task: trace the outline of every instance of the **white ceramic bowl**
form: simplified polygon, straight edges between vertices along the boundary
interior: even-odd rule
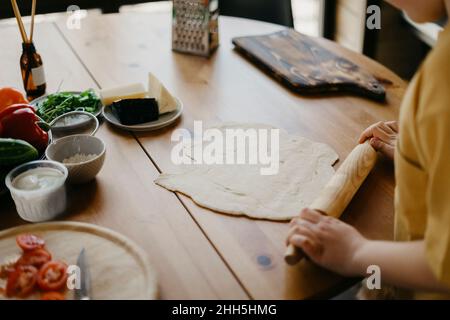
[[[48,146],[45,152],[47,159],[62,163],[68,169],[68,182],[75,184],[85,183],[95,178],[95,177],[101,169],[105,160],[106,148],[104,142],[99,138],[89,135],[71,135],[57,140]],[[74,156],[78,154],[90,155],[95,154],[94,158],[87,161],[76,163],[64,163],[65,158],[66,159]]]
[[[5,182],[15,203],[18,213],[22,219],[32,222],[38,222],[50,220],[54,218],[65,211],[67,204],[65,184],[68,175],[68,171],[65,166],[57,162],[42,160],[38,160],[23,164],[10,171],[6,177]],[[14,187],[13,183],[15,178],[21,174],[29,170],[41,167],[45,167],[55,169],[61,172],[63,176],[59,182],[51,187],[39,190],[24,190]]]

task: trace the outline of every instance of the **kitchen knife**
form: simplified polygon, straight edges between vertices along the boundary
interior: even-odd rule
[[[91,300],[90,289],[91,291],[91,282],[89,270],[87,260],[85,249],[86,248],[82,248],[77,260],[77,264],[80,270],[80,287],[79,289],[75,289],[75,299],[78,300]]]

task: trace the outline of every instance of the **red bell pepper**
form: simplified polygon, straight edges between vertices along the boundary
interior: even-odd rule
[[[7,115],[12,113],[17,110],[22,109],[29,109],[34,112],[35,112],[35,110],[31,105],[27,104],[14,104],[7,107],[0,111],[0,120]]]
[[[37,124],[42,120],[36,115],[33,107],[25,104],[18,104],[5,108],[0,114],[1,137],[25,140],[36,148],[38,151],[43,152],[47,146],[48,142],[48,134]]]

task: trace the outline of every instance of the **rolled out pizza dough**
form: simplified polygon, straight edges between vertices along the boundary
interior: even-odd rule
[[[334,150],[326,144],[314,142],[302,137],[291,135],[280,129],[279,134],[279,169],[277,174],[269,175],[262,175],[260,169],[269,165],[248,164],[182,164],[173,172],[161,174],[154,182],[168,190],[180,192],[190,197],[199,205],[216,211],[233,215],[243,215],[258,219],[281,220],[288,220],[298,215],[301,209],[310,205],[334,173],[333,164],[338,160],[338,156]],[[273,129],[273,127],[257,124],[240,124],[235,123],[218,125],[214,127],[224,132],[228,129]],[[190,150],[186,152],[191,159],[195,159],[191,146],[200,143],[206,146],[208,142],[194,140],[190,145]],[[271,141],[266,144],[271,153]],[[229,152],[224,146],[224,153]]]

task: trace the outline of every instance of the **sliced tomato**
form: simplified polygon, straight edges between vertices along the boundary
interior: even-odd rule
[[[0,266],[0,279],[7,279],[10,273],[14,272],[15,268],[15,264],[7,264],[9,265],[4,265]]]
[[[35,235],[31,234],[21,234],[16,237],[16,241],[18,245],[22,250],[27,251],[33,250],[39,248],[43,248],[45,245],[45,241],[41,238]]]
[[[40,288],[45,291],[57,291],[61,289],[66,285],[67,277],[67,266],[65,263],[57,261],[50,261],[43,265],[40,270],[38,275],[37,282]]]
[[[65,296],[62,293],[53,291],[49,291],[42,294],[40,299],[43,300],[65,300]]]
[[[35,267],[31,266],[21,266],[16,267],[15,271],[10,274],[7,281],[6,291],[6,295],[10,297],[16,296],[21,298],[26,297],[32,293],[36,283],[38,271]]]
[[[30,251],[25,251],[21,257],[19,259],[16,264],[17,265],[32,265],[39,269],[41,266],[50,261],[52,257],[50,253],[46,250],[42,248],[38,248]]]

